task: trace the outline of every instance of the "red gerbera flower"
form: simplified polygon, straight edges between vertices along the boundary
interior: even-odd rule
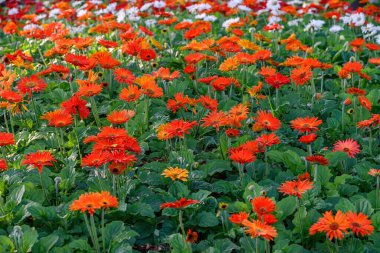
[[[318,130],[318,127],[321,123],[322,125],[322,120],[320,120],[316,117],[311,117],[307,116],[304,118],[296,118],[296,119],[291,121],[291,127],[296,130],[297,130],[302,133],[309,132],[313,132]]]
[[[48,125],[51,126],[58,128],[67,126],[72,124],[73,119],[72,115],[60,109],[54,111],[45,113],[42,117],[41,115],[41,119],[44,119],[48,121]]]
[[[15,143],[14,135],[11,133],[4,132],[0,132],[0,147],[2,147],[10,145],[14,145]]]
[[[275,209],[275,204],[273,200],[267,197],[261,196],[254,198],[251,202],[253,206],[254,211],[260,216],[266,214],[273,212]]]
[[[64,101],[61,105],[61,107],[68,113],[74,115],[79,114],[79,115],[81,119],[85,119],[89,116],[90,112],[90,111],[86,106],[86,101],[80,98],[76,94],[69,99],[70,100]]]
[[[318,136],[314,133],[310,133],[312,134],[305,135],[300,137],[299,140],[302,143],[309,144],[313,142],[314,142],[317,137]]]
[[[54,161],[56,161],[53,155],[48,151],[38,151],[34,153],[27,154],[22,162],[22,165],[29,165],[33,167],[38,169],[39,173],[42,173],[42,168],[45,166],[52,166]]]
[[[273,88],[277,89],[286,84],[290,83],[290,79],[289,78],[285,76],[280,73],[276,73],[276,74],[269,76],[265,77],[265,82],[272,86]]]
[[[4,171],[8,169],[8,166],[5,159],[0,159],[0,172]]]
[[[107,115],[107,120],[113,124],[115,124],[116,125],[125,123],[135,115],[135,112],[131,110],[122,110],[120,111],[114,111]]]
[[[32,94],[32,92],[36,92],[37,93],[46,89],[47,85],[44,81],[44,80],[39,78],[35,75],[31,75],[33,76],[21,78],[19,82],[18,83],[17,88],[21,94]]]
[[[129,85],[127,88],[123,88],[120,93],[119,97],[120,99],[125,101],[128,102],[136,101],[141,95],[141,91],[138,86],[134,85]]]
[[[229,151],[230,155],[230,159],[233,161],[241,164],[250,163],[254,161],[255,161],[256,157],[252,152],[246,149],[242,148],[231,148]]]
[[[347,219],[349,223],[350,228],[352,231],[356,236],[360,236],[362,237],[371,235],[374,231],[374,228],[370,219],[368,219],[368,216],[360,212],[361,213],[355,213],[351,211],[350,211],[345,215],[347,215]]]
[[[131,85],[135,79],[135,77],[130,70],[122,68],[118,68],[114,70],[114,76],[115,80],[119,82],[120,83],[127,84]]]
[[[161,203],[160,209],[171,208],[179,209],[180,208],[184,208],[190,205],[194,204],[199,203],[199,201],[190,199],[182,198],[181,199],[173,202],[166,202],[162,204]]]
[[[153,60],[156,58],[156,54],[154,50],[150,49],[144,49],[142,50],[141,50],[139,54],[139,58],[144,61],[148,61]]]
[[[346,139],[348,140],[340,141],[342,140],[337,141],[334,145],[333,151],[341,151],[347,153],[350,158],[354,158],[356,154],[360,153],[360,147],[358,143],[355,140],[351,139]]]
[[[249,215],[247,212],[238,212],[240,213],[232,214],[229,218],[229,220],[233,223],[235,224],[242,225],[242,222],[247,219],[248,219]]]
[[[308,180],[298,180],[296,181],[288,181],[283,183],[279,188],[279,192],[281,192],[285,194],[286,195],[293,195],[299,197],[297,198],[302,198],[302,194],[303,194],[307,191],[313,188],[313,182],[311,182]]]
[[[328,159],[321,155],[311,155],[313,156],[308,156],[307,155],[306,160],[312,163],[317,163],[324,166],[328,165],[329,163]]]

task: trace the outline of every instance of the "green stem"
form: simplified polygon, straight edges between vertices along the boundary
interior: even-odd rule
[[[65,144],[64,140],[63,129],[61,128],[59,128],[59,135],[60,141],[62,146],[61,147],[62,156],[64,156],[65,152],[65,146],[64,148]]]
[[[10,131],[9,128],[8,122],[6,114],[6,110],[4,110],[4,120],[6,127],[8,133]]]
[[[183,210],[179,210],[179,224],[181,231],[182,234],[185,238],[186,236],[186,235],[183,223]]]
[[[15,134],[14,129],[14,125],[13,116],[11,111],[9,111],[10,119],[11,130],[13,135]]]
[[[145,126],[147,131],[149,129],[148,125],[149,117],[149,97],[146,97],[144,103],[144,122],[143,129]]]
[[[33,95],[31,96],[32,104],[35,116],[37,127],[38,129],[39,127],[39,121],[38,114],[36,108],[34,97]]]
[[[267,152],[267,146],[265,149],[264,156],[266,169],[265,167],[265,177],[268,177],[270,172],[269,171],[269,166]]]
[[[95,97],[91,97],[90,99],[92,112],[97,126],[100,127],[101,127],[100,120],[98,112],[98,110],[95,99],[93,98]]]
[[[279,89],[275,89],[276,95],[275,99],[276,101],[275,100],[276,104],[276,112],[279,108]]]
[[[43,183],[42,177],[42,173],[38,173],[39,175],[41,187],[45,196],[46,200],[50,203],[48,196]]]
[[[105,219],[104,221],[105,212],[104,208],[102,208],[101,221],[101,228],[102,244],[103,249],[104,253],[106,251],[105,242]]]
[[[256,237],[256,243],[255,247],[256,247],[255,253],[259,253],[258,239],[258,237]]]
[[[318,173],[318,166],[316,163],[314,166],[314,182],[316,182]]]
[[[87,230],[88,230],[91,240],[95,248],[95,239],[94,239],[92,230],[87,217],[86,213],[83,213],[84,218]]]
[[[90,219],[91,227],[92,231],[95,244],[96,251],[99,252],[100,252],[99,240],[98,239],[95,223],[93,215],[90,215]]]
[[[376,209],[379,209],[380,201],[380,177],[378,176],[377,175],[376,182]]]
[[[78,125],[77,121],[77,117],[78,116],[74,115],[74,132],[76,139],[78,151],[78,153],[81,161],[82,159],[82,157],[80,149],[80,144],[78,135],[77,126]]]

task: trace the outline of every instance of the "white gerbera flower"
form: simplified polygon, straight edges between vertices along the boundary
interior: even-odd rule
[[[305,31],[310,31],[308,30],[315,31],[320,30],[325,23],[325,21],[321,20],[313,20],[315,19],[311,20],[309,24],[305,27]]]
[[[365,21],[365,17],[364,13],[355,13],[351,15],[351,23],[352,23],[356,26],[360,26],[364,25]]]
[[[240,18],[238,17],[236,18],[229,19],[224,22],[223,21],[222,27],[225,27],[223,28],[228,29],[231,24],[239,22]]]
[[[333,33],[337,33],[343,30],[344,30],[341,26],[337,25],[334,25],[328,30]]]

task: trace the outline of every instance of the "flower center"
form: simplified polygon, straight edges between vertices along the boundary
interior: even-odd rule
[[[332,222],[329,226],[330,229],[333,230],[337,230],[339,228],[339,224],[335,222]]]

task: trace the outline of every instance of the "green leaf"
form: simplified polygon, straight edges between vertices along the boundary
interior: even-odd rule
[[[348,154],[344,152],[338,151],[334,151],[336,152],[332,152],[326,155],[326,157],[329,161],[330,166],[334,167],[338,165],[338,163],[339,163],[348,159]]]
[[[15,201],[16,204],[19,204],[20,203],[25,192],[25,187],[26,186],[22,185],[16,188],[10,193],[9,198],[11,200]]]
[[[200,213],[196,216],[198,223],[198,225],[201,227],[213,227],[218,225],[219,224],[219,220],[216,217],[214,213],[204,211]]]
[[[356,207],[346,198],[340,198],[338,202],[335,206],[336,211],[337,210],[341,210],[343,212],[347,212],[351,210],[351,211],[356,212]]]
[[[174,234],[169,237],[169,243],[171,247],[171,253],[192,253],[192,251],[190,245],[186,243],[185,238],[180,234]]]
[[[201,169],[205,171],[208,175],[213,175],[216,173],[220,173],[226,171],[231,171],[232,169],[230,165],[231,164],[230,161],[226,160],[211,160],[213,161],[209,161],[206,165],[202,166],[201,165]]]
[[[235,250],[238,250],[239,248],[238,246],[231,241],[227,239],[218,239],[220,240],[215,240],[213,243],[215,249],[219,250],[219,252],[224,253],[229,253]]]
[[[49,253],[52,247],[55,245],[59,238],[57,235],[49,235],[49,236],[38,239],[40,240],[33,246],[32,251],[32,252],[39,253]]]
[[[277,201],[276,207],[277,213],[276,217],[281,221],[288,217],[290,215],[296,210],[297,206],[297,204],[296,197],[292,196],[289,196],[285,198],[278,202]]]
[[[139,215],[148,217],[153,218],[155,217],[154,211],[150,205],[142,202],[137,202],[127,206],[127,213],[134,215]]]
[[[36,230],[27,226],[23,226],[23,234],[22,236],[21,245],[20,247],[21,251],[25,253],[30,251],[35,243],[36,243],[38,238],[38,234]],[[26,231],[24,231],[25,230],[26,228]]]
[[[1,253],[12,252],[14,251],[14,247],[13,242],[10,240],[11,239],[5,236],[0,236],[0,251]]]

